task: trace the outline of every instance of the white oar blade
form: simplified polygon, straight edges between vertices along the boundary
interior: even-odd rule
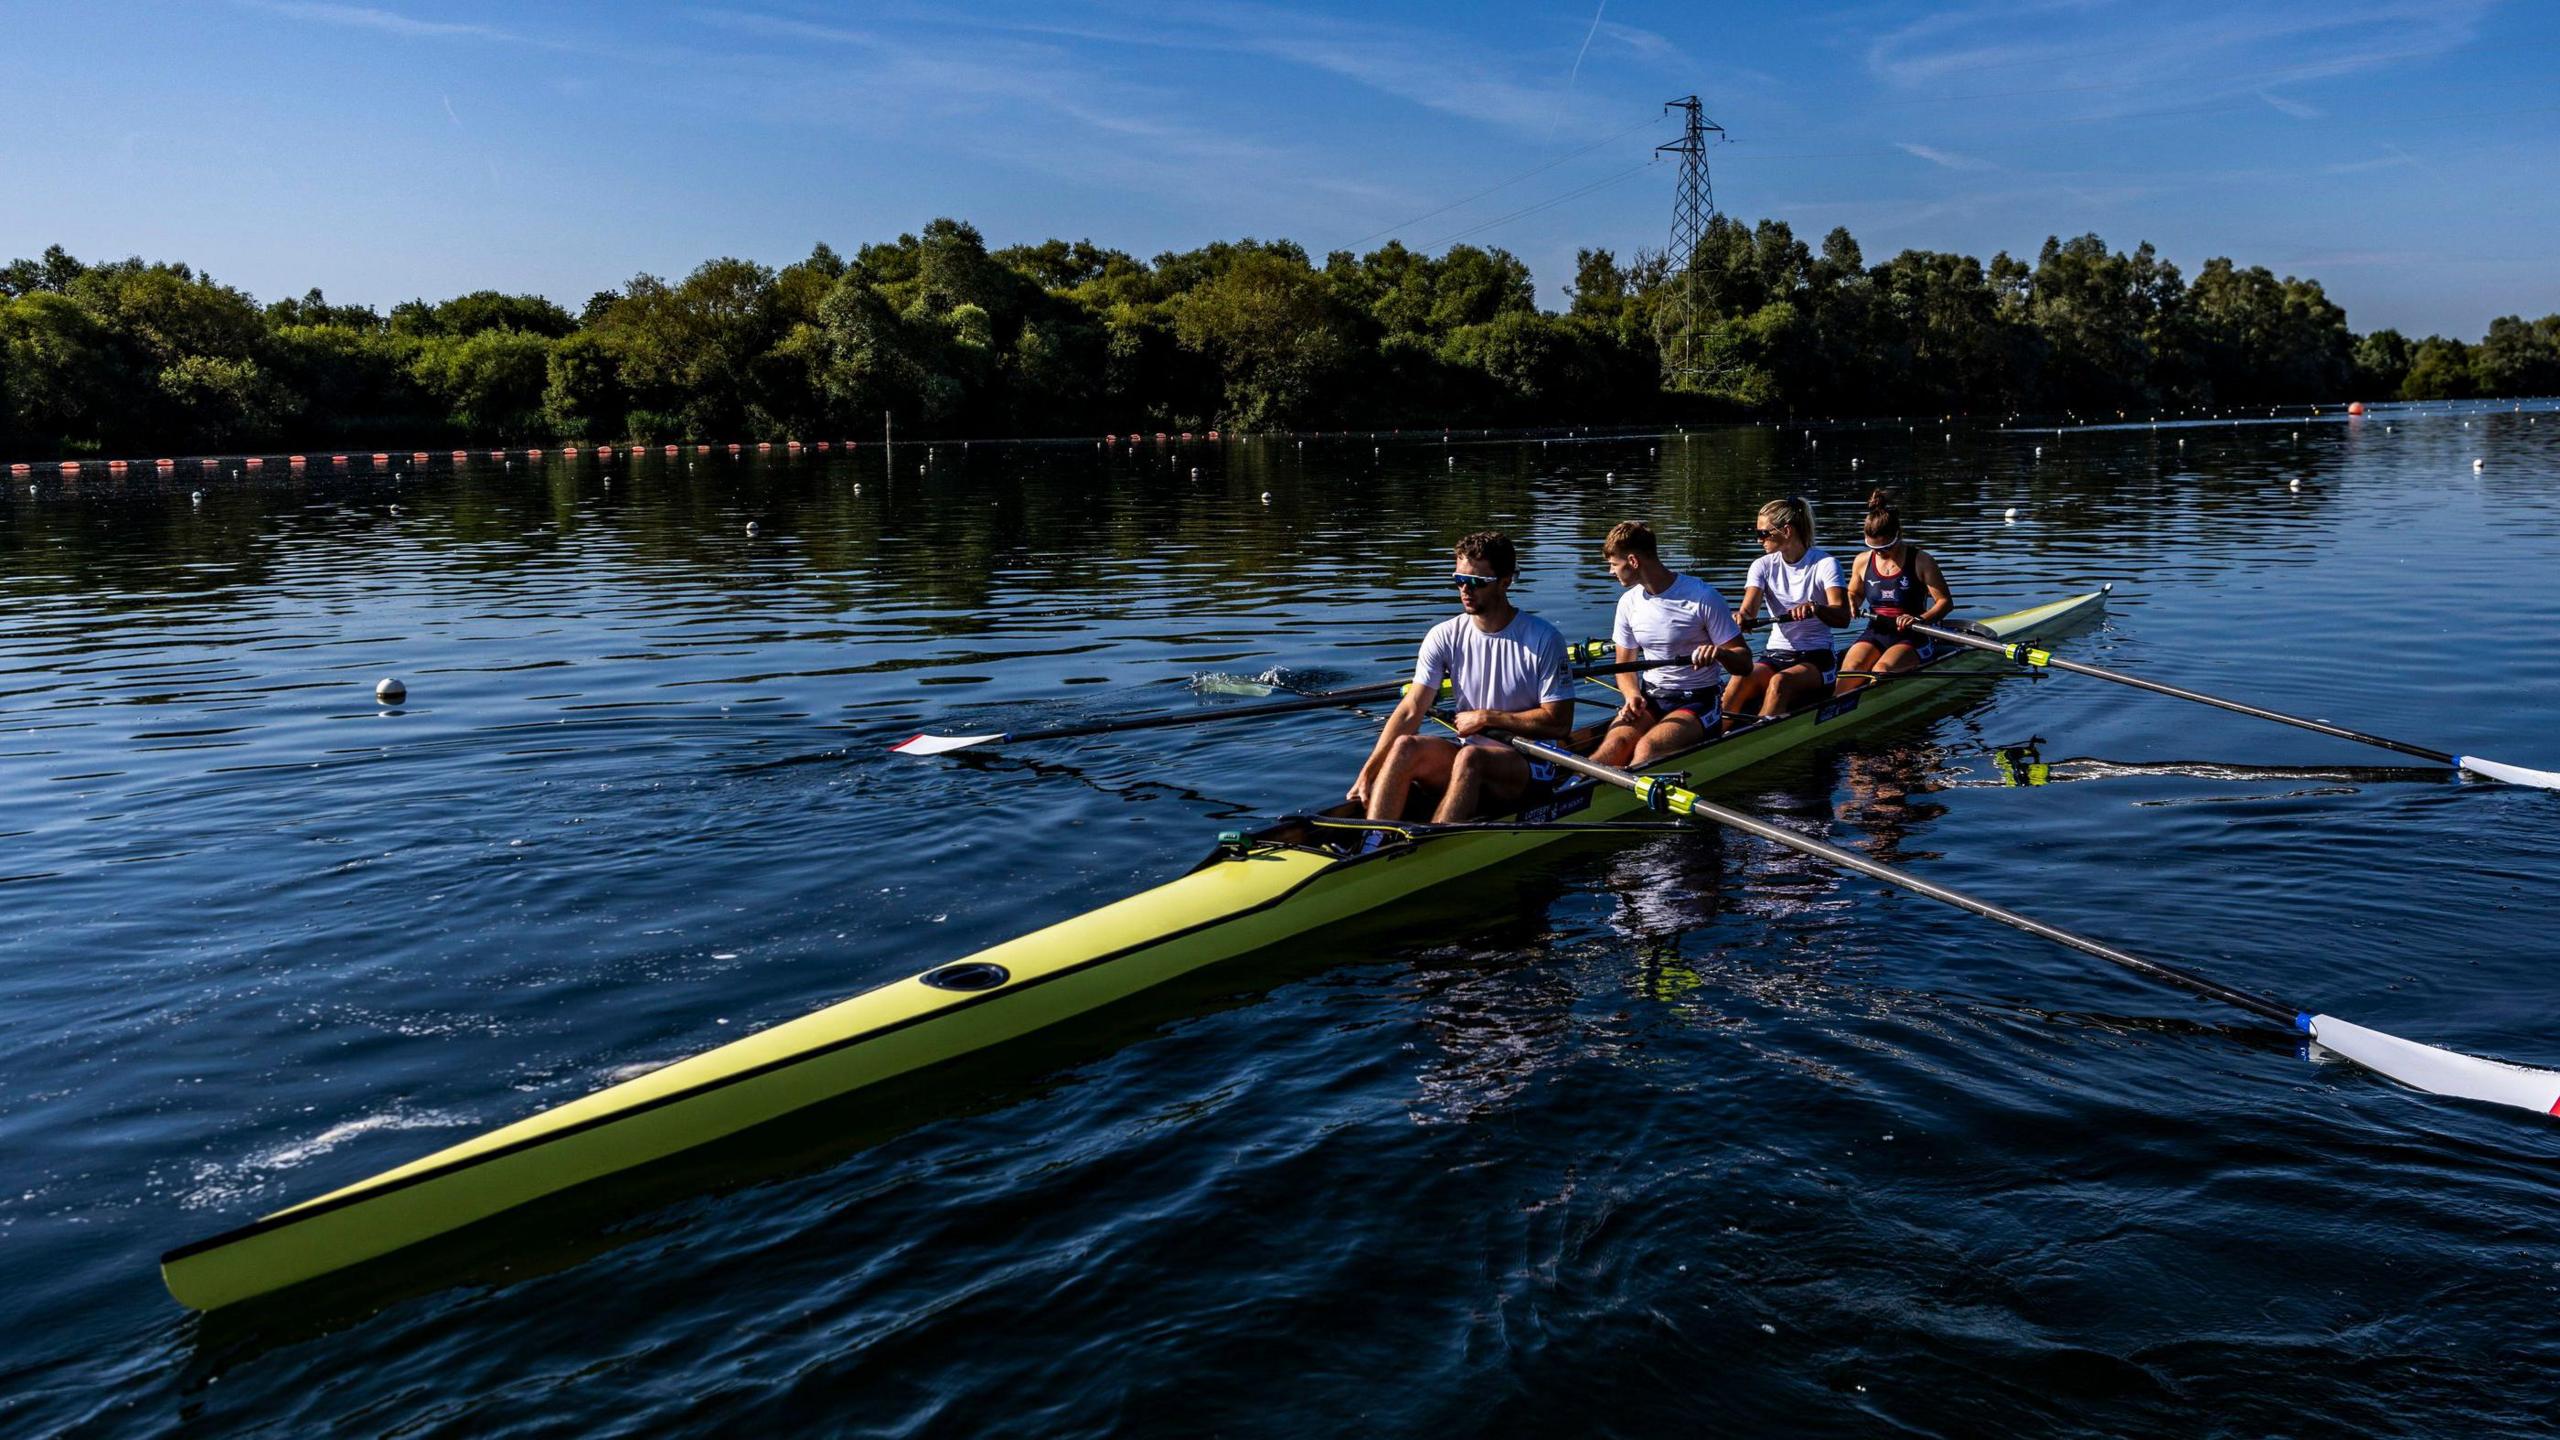
[[[2508,1105],[2545,1114],[2560,1114],[2560,1073],[2478,1058],[2407,1040],[2321,1014],[2309,1020],[2309,1032],[2320,1045],[2395,1080],[2427,1092]]]
[[[2460,768],[2482,776],[2512,784],[2548,789],[2560,789],[2560,772],[2544,771],[2466,756],[2458,756],[2457,763]]]
[[[891,748],[892,753],[929,756],[941,754],[1010,738],[1006,733],[976,735],[940,736],[920,734]]]

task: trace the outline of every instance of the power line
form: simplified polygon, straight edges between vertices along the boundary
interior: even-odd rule
[[[1513,176],[1481,191],[1350,242],[1353,248],[1461,207],[1618,141],[1640,130],[1650,128],[1659,121],[1656,117],[1649,117],[1591,144]]]
[[[1548,199],[1484,221],[1420,247],[1429,251],[1548,209],[1622,181],[1632,176],[1654,168],[1654,161],[1648,161],[1591,182]]]

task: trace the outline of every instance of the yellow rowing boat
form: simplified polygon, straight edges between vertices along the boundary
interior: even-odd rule
[[[490,1219],[545,1197],[642,1167],[803,1109],[1072,1019],[1210,965],[1250,953],[1520,857],[1571,830],[1427,828],[1379,833],[1340,808],[1227,839],[1192,871],[1167,883],[596,1092],[164,1255],[161,1269],[172,1296],[191,1308],[216,1309],[346,1269]],[[1919,669],[1706,742],[1649,768],[1692,787],[1943,693],[1937,679],[2000,668],[1999,658],[1955,648]],[[1629,792],[1572,776],[1513,823],[1608,822],[1640,807]],[[2103,612],[2103,591],[1980,621],[1986,631],[2009,640],[2043,639]]]

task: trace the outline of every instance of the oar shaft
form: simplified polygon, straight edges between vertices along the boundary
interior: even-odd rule
[[[2143,690],[2449,765],[2461,765],[2461,758],[2445,752],[2337,726],[2058,657],[2020,643],[1997,641],[1938,626],[1916,623],[1908,629],[1937,640],[2005,656],[2027,666],[2057,670],[2106,680]]]
[[[1363,701],[1398,697],[1408,688],[1410,681],[1392,681],[1325,692],[1316,692],[1266,703],[1186,711],[1172,711],[1156,715],[1020,732],[1001,737],[1010,742],[1040,741],[1181,726],[1353,705]],[[1585,677],[1685,663],[1677,658],[1574,667],[1574,673]]]
[[[2297,1024],[2300,1012],[2267,999],[2239,991],[2180,967],[2145,958],[1868,859],[1863,856],[1721,806],[1657,778],[1642,776],[1550,746],[1514,739],[1510,742],[1525,754],[1602,782],[1629,789],[1651,800],[1661,796],[1673,812],[1700,817],[1896,887],[1945,903],[2106,961],[2150,978],[2229,1004],[2291,1028]]]

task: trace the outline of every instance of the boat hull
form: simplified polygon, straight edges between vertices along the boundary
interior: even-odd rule
[[[1360,850],[1360,832],[1300,820],[1222,850],[1170,882],[583,1097],[163,1256],[162,1271],[173,1297],[193,1309],[216,1309],[359,1265],[569,1189],[649,1165],[805,1108],[1059,1024],[1229,959],[1252,953],[1519,858],[1572,831],[1431,832]],[[2001,668],[1998,657],[1962,650],[1911,676],[1886,679],[1846,697],[1706,743],[1648,769],[1695,787],[1784,751],[1923,704],[1945,693],[1942,678]],[[1633,813],[1640,804],[1629,792],[1572,778],[1527,818],[1603,822]],[[2101,612],[2103,591],[1981,622],[2008,638],[2048,637]]]

